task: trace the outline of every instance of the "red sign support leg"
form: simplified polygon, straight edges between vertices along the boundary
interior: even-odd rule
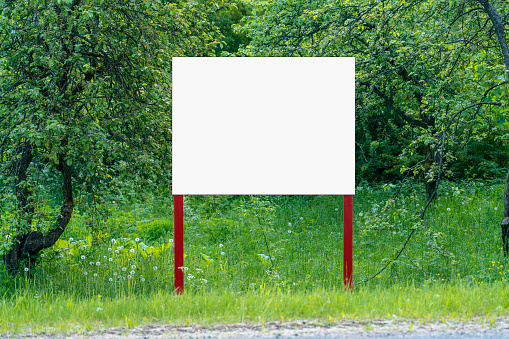
[[[175,258],[174,262],[175,290],[176,294],[182,294],[184,289],[184,241],[183,216],[183,195],[175,195],[174,198],[174,252]]]
[[[353,195],[344,195],[343,198],[343,281],[346,288],[350,290],[352,283],[352,264],[353,240],[352,242],[353,234]]]

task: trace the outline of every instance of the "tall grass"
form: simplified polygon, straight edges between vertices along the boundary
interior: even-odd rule
[[[342,282],[342,196],[190,196],[185,198],[185,266],[186,290],[198,293],[218,290],[236,292],[254,291],[263,286],[291,291],[309,291],[315,289],[340,289]],[[354,203],[354,284],[363,285],[367,280],[371,285],[390,286],[420,285],[430,282],[446,283],[452,281],[481,285],[497,281],[506,282],[509,271],[508,264],[502,253],[500,223],[503,212],[503,185],[474,182],[460,184],[446,183],[442,184],[439,198],[429,207],[426,219],[421,220],[420,213],[425,203],[421,186],[411,185],[403,190],[396,199],[392,199],[398,188],[390,185],[371,187],[366,184],[357,187]],[[98,296],[112,298],[151,294],[173,289],[173,208],[171,196],[149,196],[142,201],[119,197],[110,199],[110,216],[99,220],[100,230],[92,239],[88,226],[93,210],[80,207],[58,244],[42,253],[39,266],[13,281],[0,273],[0,289],[6,297],[30,288],[33,294],[43,295],[65,293],[76,298]],[[405,250],[398,255],[406,242]]]

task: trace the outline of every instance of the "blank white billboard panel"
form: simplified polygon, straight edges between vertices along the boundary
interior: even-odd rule
[[[355,190],[355,59],[351,58],[200,58],[176,57],[172,59],[172,181],[174,195],[237,195],[353,195]]]

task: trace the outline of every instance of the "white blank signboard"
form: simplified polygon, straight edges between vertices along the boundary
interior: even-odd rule
[[[354,195],[355,188],[355,59],[335,57],[313,58],[288,58],[282,57],[240,58],[234,57],[212,58],[174,57],[172,61],[172,192],[176,195]]]

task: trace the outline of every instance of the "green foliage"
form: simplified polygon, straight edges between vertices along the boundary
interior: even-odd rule
[[[135,231],[132,233],[137,234],[142,234],[147,240],[151,242],[160,240],[163,238],[169,238],[173,232],[173,220],[165,220],[157,219],[150,221],[142,221],[138,222]]]
[[[61,201],[63,167],[74,179],[67,181],[65,204],[72,214],[73,201],[69,191],[80,191],[78,205],[93,207],[84,218],[97,244],[108,230],[101,227],[108,215],[105,197],[118,193],[119,186],[135,184],[138,188],[164,190],[171,186],[171,56],[213,56],[219,31],[207,21],[212,3],[206,2],[126,1],[94,0],[70,1],[41,1],[23,0],[14,2],[4,8],[0,18],[0,153],[0,209],[16,215],[15,222],[2,229],[2,235],[11,234],[26,235],[35,229],[49,230],[62,213],[58,211],[50,227],[46,205]]]
[[[225,205],[220,213],[207,215],[205,207],[214,197],[202,195],[201,199],[185,199],[185,268],[186,289],[194,291],[206,291],[222,288],[242,292],[263,286],[293,290],[312,290],[318,288],[341,288],[342,282],[342,199],[336,196],[216,196],[216,201],[231,200],[229,208]],[[354,202],[354,284],[361,284],[368,279],[370,284],[384,286],[390,285],[401,286],[411,282],[419,286],[428,282],[449,282],[458,280],[464,283],[484,284],[495,281],[507,282],[509,274],[504,268],[508,263],[503,256],[500,229],[502,184],[479,182],[457,184],[446,181],[436,203],[430,207],[428,218],[421,221],[420,214],[424,205],[421,186],[411,182],[392,200],[399,187],[391,184],[373,187],[366,183],[357,187]],[[141,293],[155,293],[161,289],[172,289],[173,269],[173,216],[171,199],[155,196],[149,199],[115,207],[108,219],[103,221],[105,232],[101,242],[96,243],[85,227],[87,211],[82,209],[69,225],[64,235],[53,247],[42,252],[36,267],[29,269],[29,280],[37,289],[65,291],[78,296],[102,295],[111,297]],[[0,288],[12,294],[16,289],[6,279]],[[131,274],[133,264],[135,273]]]
[[[215,50],[216,56],[220,56],[224,51],[227,54],[236,52],[241,45],[247,45],[250,40],[244,35],[234,32],[231,26],[239,23],[243,17],[250,15],[250,8],[247,4],[225,1],[224,0],[214,5],[215,8],[211,14],[209,19],[211,23],[218,27],[222,37],[219,47]]]
[[[482,140],[493,149],[498,148],[496,159],[504,158],[505,149],[491,136],[494,127],[498,136],[507,133],[507,85],[502,56],[495,37],[488,32],[489,26],[479,27],[479,19],[488,17],[476,3],[452,3],[448,1],[404,1],[396,0],[376,2],[362,0],[332,1],[277,0],[273,1],[244,1],[252,7],[253,15],[244,17],[240,24],[234,26],[236,32],[244,34],[251,39],[250,44],[240,49],[237,55],[248,56],[340,57],[347,56],[356,58],[356,149],[357,183],[364,179],[377,182],[398,180],[408,174],[428,180],[436,180],[440,159],[442,157],[445,174],[460,179],[480,175],[493,178],[507,165],[504,161],[492,161],[493,156],[479,154],[478,164],[484,164],[479,174],[471,171],[472,160],[455,154],[471,142]],[[491,102],[496,104],[474,106],[460,115],[455,114],[474,103]],[[507,9],[506,4],[496,4],[502,13]],[[425,159],[431,160],[431,167],[422,166]],[[443,138],[445,148],[441,150]]]

